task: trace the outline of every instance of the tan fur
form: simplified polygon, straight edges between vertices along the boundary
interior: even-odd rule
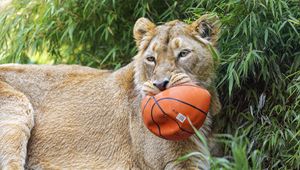
[[[194,169],[199,168],[208,169],[209,165],[206,158],[194,158],[181,164],[174,164],[173,160],[191,151],[199,150],[205,155],[209,154],[202,144],[194,138],[180,142],[169,141],[156,137],[147,130],[142,121],[140,110],[140,100],[147,94],[155,94],[160,91],[153,85],[153,81],[168,77],[170,81],[168,87],[188,82],[193,82],[210,90],[213,97],[211,109],[204,126],[200,130],[203,135],[207,137],[211,135],[210,128],[212,116],[220,111],[220,104],[215,90],[212,85],[214,74],[213,61],[207,47],[207,43],[216,43],[200,37],[195,33],[201,29],[201,25],[194,24],[188,25],[178,21],[173,21],[157,27],[147,19],[143,18],[137,21],[134,30],[134,35],[139,51],[131,63],[115,72],[98,70],[86,67],[61,65],[54,66],[42,65],[27,65],[9,64],[0,66],[0,169],[135,169]],[[182,48],[192,48],[192,53],[181,61],[175,58]],[[146,55],[154,55],[157,63],[153,64],[145,61]],[[215,41],[216,36],[209,39]]]

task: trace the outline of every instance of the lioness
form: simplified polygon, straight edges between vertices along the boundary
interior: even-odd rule
[[[219,29],[215,18],[203,16],[191,24],[186,24],[177,20],[157,26],[145,18],[140,18],[136,23],[133,30],[138,52],[133,61],[126,66],[114,72],[73,65],[72,66],[62,65],[53,66],[43,65],[28,65],[8,64],[0,66],[0,169],[137,169],[188,169],[198,168],[209,169],[209,164],[205,158],[195,158],[176,165],[173,160],[191,151],[204,149],[201,142],[192,139],[176,142],[162,139],[152,134],[145,127],[142,121],[140,109],[140,102],[146,94],[155,94],[172,86],[192,82],[208,89],[212,95],[212,101],[210,113],[205,121],[205,125],[200,130],[210,143],[212,116],[219,112],[220,106],[217,94],[213,86],[214,70],[214,63],[208,45],[215,46]]]

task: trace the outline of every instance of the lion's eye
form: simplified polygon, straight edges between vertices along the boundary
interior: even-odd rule
[[[149,56],[145,59],[147,59],[147,61],[151,62],[155,62],[155,57],[151,56]]]
[[[186,57],[191,51],[192,50],[185,49],[183,50],[178,54],[178,58]]]

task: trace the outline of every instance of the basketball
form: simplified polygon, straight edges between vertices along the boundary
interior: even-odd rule
[[[186,139],[195,133],[188,119],[189,118],[194,127],[198,129],[202,126],[204,122],[210,106],[210,93],[205,89],[199,86],[193,85],[187,84],[189,85],[182,85],[169,88],[159,93],[154,96],[146,96],[142,101],[141,107],[143,120],[146,127],[155,135],[164,139],[177,141]]]

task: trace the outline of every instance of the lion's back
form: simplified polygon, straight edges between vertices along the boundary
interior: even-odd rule
[[[0,66],[0,80],[5,82],[9,84],[18,90],[22,92],[35,104],[42,100],[48,92],[58,88],[58,87],[63,86],[69,84],[73,82],[83,81],[90,78],[108,75],[111,72],[107,70],[99,70],[87,67],[80,66],[76,65],[33,65],[11,64],[4,64]]]

